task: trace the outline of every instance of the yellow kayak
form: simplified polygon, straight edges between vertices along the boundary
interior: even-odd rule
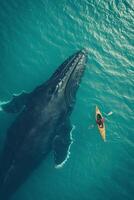
[[[106,137],[105,124],[104,123],[100,126],[98,123],[97,125],[101,136],[104,141],[106,141]],[[100,118],[103,118],[101,113],[98,107],[96,105],[96,113],[95,118],[96,116],[96,122],[97,120],[97,116],[98,114],[102,117]]]

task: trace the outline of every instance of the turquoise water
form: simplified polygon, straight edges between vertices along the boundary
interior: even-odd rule
[[[13,93],[19,93],[23,90],[30,91],[43,82],[48,79],[57,67],[70,55],[79,49],[85,47],[88,51],[88,60],[87,67],[78,92],[76,104],[70,119],[75,126],[73,133],[73,143],[70,150],[70,157],[65,165],[60,169],[53,168],[53,156],[49,155],[48,157],[14,196],[11,200],[57,200],[114,200],[132,200],[134,195],[134,124],[134,39],[134,1],[130,0],[81,0],[77,1],[65,0],[29,0],[25,1],[17,0],[0,0],[0,100],[3,101],[11,99]],[[107,143],[104,143],[101,139],[96,126],[91,128],[94,123],[95,105],[98,105],[103,113],[108,113],[112,111],[112,115],[106,118]],[[14,119],[15,116],[0,112],[0,149],[2,149],[3,142],[6,135],[6,131]]]

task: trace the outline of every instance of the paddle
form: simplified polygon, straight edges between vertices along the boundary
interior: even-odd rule
[[[1,108],[2,102],[0,100],[0,111],[3,111],[2,106]]]
[[[111,110],[108,114],[104,113],[106,116],[109,116],[113,114],[113,112]]]

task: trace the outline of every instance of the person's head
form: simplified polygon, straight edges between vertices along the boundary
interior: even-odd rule
[[[99,114],[97,114],[97,120],[100,120],[101,119],[101,115]]]

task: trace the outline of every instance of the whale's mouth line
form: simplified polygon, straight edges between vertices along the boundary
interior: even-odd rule
[[[63,85],[64,88],[64,93],[66,93],[66,88],[67,88],[70,81],[72,77],[72,76],[75,72],[75,71],[79,65],[80,62],[84,60],[85,56],[85,54],[86,52],[82,50],[83,51],[80,51],[71,58],[66,65],[59,75],[58,82],[56,85],[58,86],[56,86],[56,90],[57,92],[58,88],[62,88]],[[57,74],[56,77],[58,76]]]
[[[78,64],[82,58],[82,56],[86,55],[85,54],[85,52],[86,51],[82,50],[81,51],[80,50],[78,54],[73,56],[66,65],[63,71],[62,70],[60,76],[63,77],[61,76],[65,77],[67,73],[71,70],[72,70],[67,81],[67,83],[70,79]],[[69,65],[74,62],[75,62],[75,58],[76,59],[78,59],[78,61],[76,61],[76,63],[73,67],[69,67]],[[72,68],[74,69],[71,69]]]
[[[57,72],[57,76],[56,74],[55,78],[56,80],[58,76],[62,77],[63,75],[63,78],[70,69],[69,67],[68,69],[68,67],[75,58],[76,56],[75,54],[69,61],[66,65],[64,69],[60,71],[62,72],[59,74]],[[60,79],[61,79],[61,78],[60,77]]]
[[[81,56],[80,54],[80,57],[75,65],[74,69],[72,71],[66,84],[65,91],[66,94],[66,89],[68,86],[70,80],[73,74],[77,67],[79,63],[82,59],[83,56],[85,56],[83,52]]]
[[[71,101],[73,105],[74,101],[72,96],[70,91],[68,94],[68,89],[70,82],[70,81],[72,77],[75,72],[75,70],[77,70],[77,68],[80,62],[83,62],[85,58],[85,53],[83,52],[80,53],[82,54],[79,54],[78,60],[75,65],[67,81],[64,94],[65,96],[65,98],[66,104],[70,104]],[[82,71],[84,71],[84,63],[81,63],[82,67],[82,69],[78,69],[79,70],[81,71],[81,75],[79,76],[82,76]],[[79,81],[77,81],[76,87],[77,89],[80,81],[80,78]],[[73,88],[71,88],[71,92],[73,89]],[[72,87],[73,85],[70,86]]]
[[[68,84],[72,76],[72,75],[76,69],[78,65],[78,64],[82,58],[84,54],[80,55],[80,57],[74,67],[72,71],[66,84],[66,88]]]

